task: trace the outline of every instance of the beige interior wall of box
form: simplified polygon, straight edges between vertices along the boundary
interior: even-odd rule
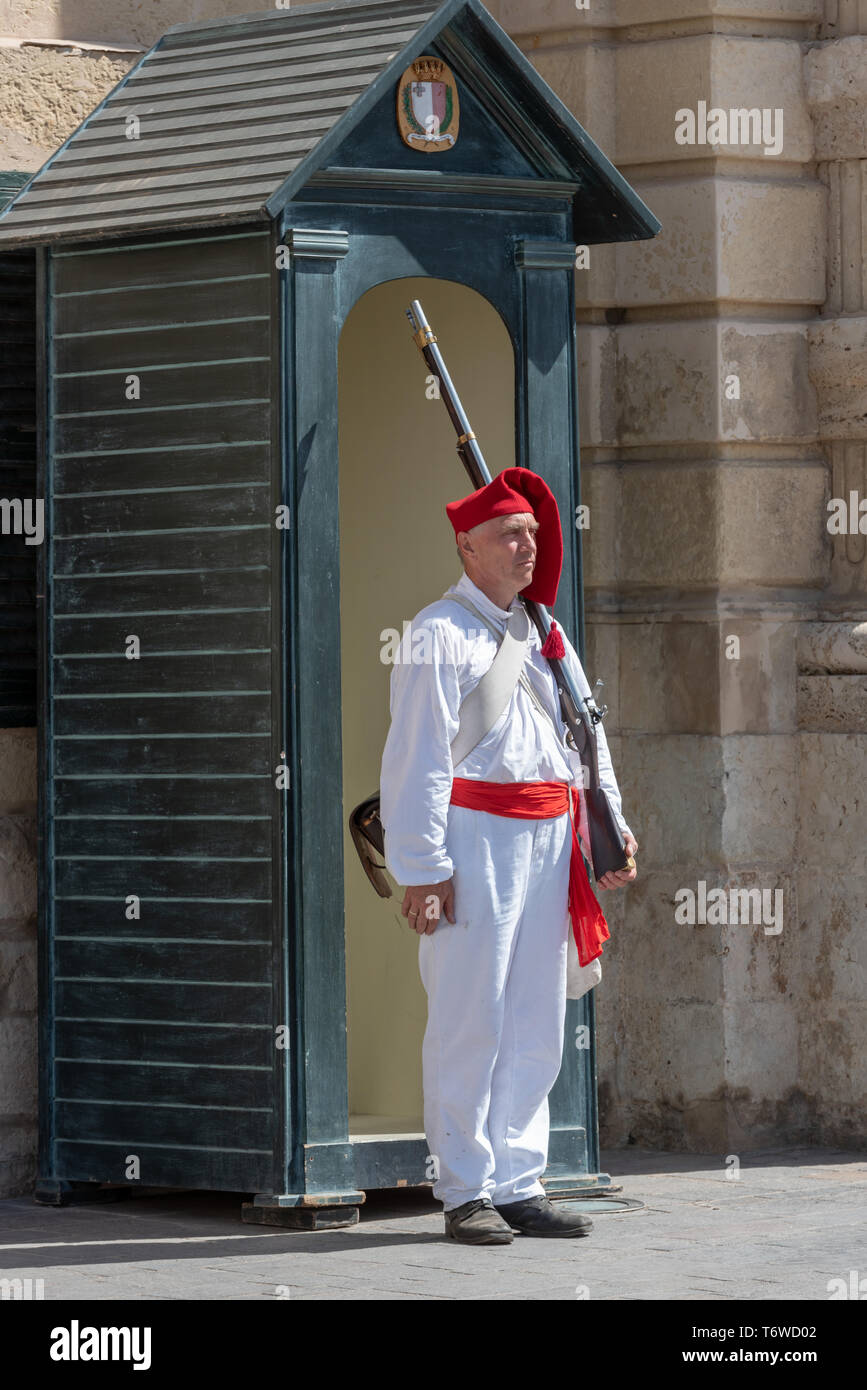
[[[456,437],[441,400],[429,398],[428,370],[414,342],[404,311],[415,297],[421,301],[492,474],[514,465],[514,355],[506,326],[492,305],[475,291],[454,282],[421,277],[387,281],[368,291],[354,306],[342,331],[339,360],[339,469],[341,552],[340,580],[344,828],[351,808],[378,787],[381,755],[389,725],[389,683],[392,665],[382,659],[384,629],[397,630],[459,578],[461,571],[445,504],[473,490],[455,449]],[[426,1019],[426,998],[418,970],[418,939],[399,912],[404,890],[393,885],[394,897],[381,900],[369,884],[346,830],[344,848],[350,1136],[423,1135],[422,1043]]]

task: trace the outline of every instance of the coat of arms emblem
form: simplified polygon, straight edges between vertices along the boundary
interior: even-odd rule
[[[451,148],[457,140],[459,121],[459,104],[456,84],[452,72],[442,60],[433,56],[420,56],[406,69],[400,80],[397,93],[397,118],[402,140],[411,148],[427,152],[435,152]]]

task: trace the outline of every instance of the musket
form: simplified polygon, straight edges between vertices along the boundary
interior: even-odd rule
[[[600,710],[592,696],[583,697],[579,695],[563,662],[555,657],[546,657],[555,678],[568,739],[587,770],[585,791],[593,869],[597,881],[608,872],[635,867],[634,860],[627,853],[624,838],[605,790],[600,784],[596,727],[604,716],[607,706]],[[457,434],[457,450],[475,490],[492,480],[477,440],[448,372],[440,348],[419,301],[414,300],[406,311],[416,343],[426,364],[439,381],[441,398]],[[521,598],[543,644],[550,632],[551,620],[544,607],[535,601]]]

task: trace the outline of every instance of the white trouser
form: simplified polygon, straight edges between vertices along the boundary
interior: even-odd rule
[[[569,814],[546,820],[508,818],[451,805],[446,846],[454,864],[455,924],[442,917],[434,932],[419,939],[419,970],[428,998],[428,1020],[423,1045],[424,1124],[431,1155],[438,1159],[433,1194],[449,1210],[482,1195],[501,1205],[544,1193],[540,1178],[546,1167],[549,1131],[548,1096],[561,1067],[565,1015],[569,864],[572,844]]]

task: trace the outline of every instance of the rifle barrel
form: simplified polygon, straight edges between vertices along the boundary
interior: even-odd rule
[[[420,302],[415,299],[406,313],[414,329],[415,338],[425,360],[440,381],[441,397],[459,438],[458,450],[474,488],[479,488],[492,481],[492,476],[487,466],[457,392],[450,377],[436,339],[428,323]]]

